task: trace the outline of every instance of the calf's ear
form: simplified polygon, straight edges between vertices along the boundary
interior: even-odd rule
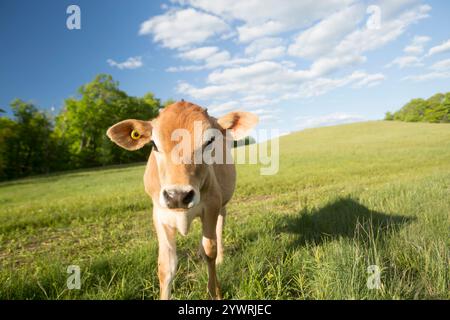
[[[128,119],[120,122],[114,125],[108,129],[106,134],[112,141],[118,145],[123,148],[131,151],[138,150],[151,141],[152,126],[150,121],[144,121],[132,119]]]
[[[247,136],[249,132],[259,121],[258,117],[254,114],[247,112],[235,111],[237,112],[231,112],[225,115],[217,120],[218,124],[224,129],[230,132],[234,140],[239,140]]]

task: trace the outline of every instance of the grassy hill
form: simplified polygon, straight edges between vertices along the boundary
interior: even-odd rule
[[[218,270],[225,299],[384,299],[449,298],[450,162],[450,124],[436,124],[387,122],[368,122],[341,126],[311,129],[280,138],[280,172],[273,176],[261,176],[257,165],[238,165],[238,188],[228,210],[228,218],[225,230],[225,260]],[[96,298],[103,299],[152,299],[158,297],[157,261],[157,243],[151,220],[151,201],[144,193],[142,179],[144,164],[132,166],[73,172],[0,184],[0,299],[23,298],[38,299]],[[187,237],[178,237],[179,266],[173,292],[175,299],[207,298],[206,289],[207,274],[205,265],[197,253],[201,225],[196,221]],[[67,265],[79,265],[81,269],[82,290],[67,290]],[[367,289],[368,266],[375,264],[381,269],[381,289]]]

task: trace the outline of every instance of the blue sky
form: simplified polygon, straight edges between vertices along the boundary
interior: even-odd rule
[[[32,101],[42,108],[59,110],[65,98],[75,96],[78,88],[99,73],[110,73],[128,94],[140,96],[150,91],[163,100],[170,98],[188,100],[208,108],[212,114],[217,116],[236,109],[252,111],[260,115],[262,128],[274,128],[286,132],[314,126],[382,118],[386,110],[396,110],[413,97],[428,97],[437,92],[450,91],[450,1],[389,0],[383,1],[328,0],[326,5],[321,1],[304,0],[226,1],[187,0],[179,1],[7,1],[0,2],[0,106],[9,112],[9,103],[16,98]],[[81,8],[81,30],[68,30],[66,26],[66,8],[73,3]]]

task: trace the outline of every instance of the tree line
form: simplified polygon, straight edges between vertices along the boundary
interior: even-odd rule
[[[10,104],[13,116],[9,117],[5,116],[0,116],[0,180],[6,180],[36,174],[40,174],[72,169],[136,162],[145,160],[150,151],[149,146],[135,152],[128,152],[110,142],[105,133],[108,128],[115,123],[127,118],[148,119],[156,117],[160,109],[173,101],[168,101],[164,104],[150,92],[141,97],[129,96],[123,91],[119,89],[119,85],[110,75],[100,74],[91,82],[79,87],[77,98],[69,98],[65,100],[62,108],[58,115],[53,116],[46,111],[39,109],[35,104],[17,99]],[[0,112],[5,113],[1,108]]]
[[[419,122],[442,123],[450,123],[450,91],[444,94],[440,93],[434,95],[428,99],[413,99],[406,104],[399,110],[393,113],[389,112],[385,113],[385,120],[394,120],[410,122]]]

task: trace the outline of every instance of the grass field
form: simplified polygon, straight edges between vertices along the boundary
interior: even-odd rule
[[[282,137],[280,141],[280,172],[273,176],[260,176],[258,165],[238,165],[238,188],[228,208],[228,218],[225,230],[225,259],[218,271],[225,299],[449,299],[450,197],[450,125],[388,122],[368,122],[307,130]],[[130,166],[81,171],[21,180],[0,184],[0,299],[158,299],[157,258],[157,243],[151,220],[151,202],[144,192],[142,179],[144,164]],[[206,287],[207,277],[206,266],[197,252],[200,236],[200,222],[195,221],[187,237],[178,237],[179,268],[174,282],[173,299],[207,299]],[[81,269],[81,290],[67,290],[67,265],[79,265]],[[381,268],[381,288],[372,290],[367,287],[367,267],[374,264]]]

